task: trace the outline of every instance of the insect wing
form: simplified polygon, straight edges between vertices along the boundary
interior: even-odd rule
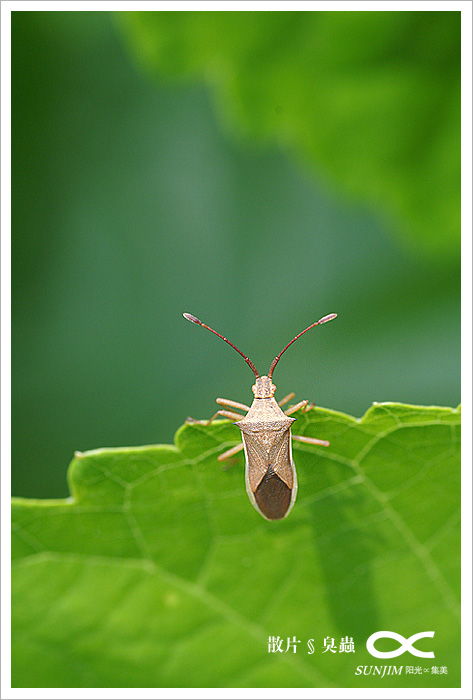
[[[287,516],[293,506],[297,491],[297,480],[293,464],[290,440],[290,431],[288,430],[283,433],[278,432],[268,453],[267,448],[252,437],[248,439],[247,435],[243,434],[243,438],[246,460],[245,479],[248,496],[255,509],[267,520],[278,520]],[[280,460],[278,464],[273,464],[270,459],[276,458]]]
[[[284,482],[289,488],[293,489],[295,470],[292,455],[291,434],[289,429],[278,435],[271,448],[268,457],[268,461],[274,471]]]
[[[246,467],[245,471],[247,484],[253,493],[257,488],[267,471],[268,467],[268,455],[267,450],[264,445],[260,442],[255,434],[249,435],[242,432],[242,436],[244,447],[246,462]]]

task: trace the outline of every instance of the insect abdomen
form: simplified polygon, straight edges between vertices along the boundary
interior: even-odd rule
[[[259,509],[268,520],[277,520],[285,517],[291,504],[292,491],[276,473],[273,469],[271,465],[269,465],[266,473],[258,485],[254,493],[254,497]]]

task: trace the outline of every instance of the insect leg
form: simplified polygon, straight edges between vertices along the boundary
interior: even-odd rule
[[[281,407],[285,404],[295,396],[295,394],[296,393],[292,392],[287,395],[280,401],[278,403],[279,406]]]
[[[310,405],[308,400],[303,400],[286,410],[285,413],[286,415],[290,415],[295,412],[301,409],[305,412],[312,409],[314,407],[311,403]]]
[[[243,443],[239,443],[239,444],[231,448],[223,453],[219,456],[217,457],[218,461],[223,461],[232,456],[236,454],[243,449],[244,446]]]
[[[244,417],[242,415],[237,413],[223,410],[218,410],[209,420],[197,420],[190,417],[186,418],[186,423],[191,423],[204,425],[208,425],[212,422],[220,415],[235,421],[236,420],[240,420]]]
[[[217,398],[216,401],[219,405],[236,408],[247,411],[251,410],[250,409],[250,407],[246,405],[239,402],[234,401],[220,398]]]
[[[297,435],[292,435],[292,439],[295,440],[305,443],[317,445],[328,446],[331,444],[328,441],[309,437]]]

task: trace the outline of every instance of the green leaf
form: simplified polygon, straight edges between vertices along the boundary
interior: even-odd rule
[[[372,209],[391,219],[406,241],[445,260],[458,255],[460,239],[460,11],[202,12],[136,12],[119,13],[120,25],[139,62],[156,75],[207,81],[223,121],[237,132],[270,142],[296,153],[352,197],[367,201]]]
[[[227,470],[221,467],[216,455],[239,441],[239,430],[227,421],[181,427],[176,436],[176,445],[98,450],[76,455],[69,472],[72,498],[61,501],[14,500],[13,507],[13,686],[25,687],[379,687],[379,677],[354,675],[357,665],[393,664],[418,666],[419,660],[407,653],[388,662],[370,657],[364,644],[375,631],[388,630],[407,636],[434,629],[435,638],[416,642],[419,649],[435,651],[435,660],[420,660],[422,666],[446,666],[449,674],[385,676],[383,686],[459,687],[459,409],[385,404],[374,405],[361,420],[321,408],[298,416],[294,432],[331,440],[330,448],[293,443],[299,482],[298,500],[286,521],[266,522],[252,507],[245,492],[241,454]],[[300,639],[297,653],[268,653],[268,636]],[[343,636],[354,638],[355,653],[323,653],[323,638],[332,636],[337,644]],[[308,654],[307,640],[314,639],[315,653]]]

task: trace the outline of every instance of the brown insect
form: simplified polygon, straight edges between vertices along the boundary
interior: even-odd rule
[[[233,410],[219,410],[207,421],[196,421],[188,417],[187,422],[208,425],[220,415],[235,421],[242,434],[242,442],[223,453],[218,458],[221,462],[244,449],[246,458],[245,479],[247,492],[251,502],[257,511],[267,520],[277,520],[287,517],[295,501],[297,490],[297,476],[292,456],[291,433],[291,426],[295,419],[288,417],[300,409],[305,412],[314,407],[306,400],[301,401],[283,412],[280,408],[296,395],[292,392],[277,403],[274,397],[276,387],[272,382],[273,372],[280,358],[290,345],[306,332],[315,326],[329,321],[335,318],[337,314],[329,314],[311,325],[294,337],[274,359],[271,364],[267,376],[260,376],[253,362],[226,338],[192,315],[184,312],[186,319],[207,329],[225,341],[241,355],[255,374],[256,381],[252,388],[254,398],[251,407],[235,401],[217,398],[216,402],[221,406],[247,411],[245,417]],[[315,438],[293,435],[292,439],[311,444],[328,446],[329,442]]]

